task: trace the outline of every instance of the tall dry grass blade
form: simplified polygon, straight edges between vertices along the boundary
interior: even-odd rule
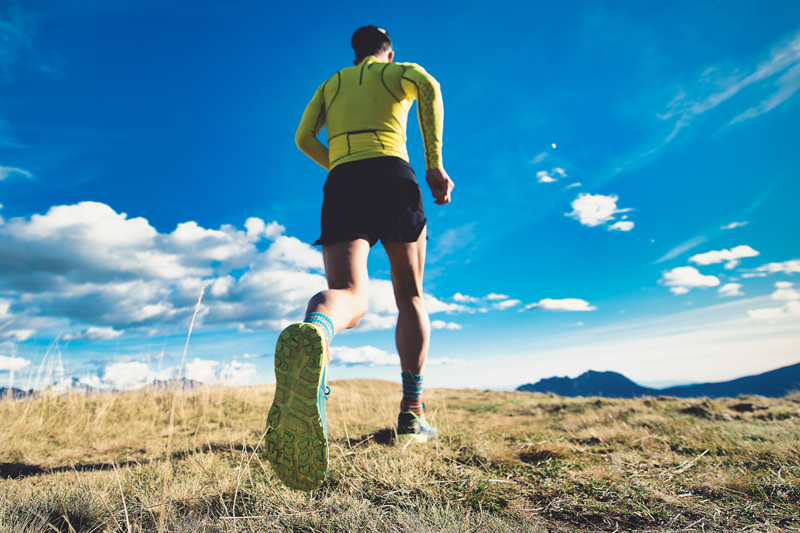
[[[101,501],[108,512],[109,513],[116,524],[119,531],[122,531],[122,528],[118,521],[105,500],[101,491],[96,492],[100,498]]]
[[[64,511],[63,515],[62,515],[68,526],[68,529],[70,533],[77,533],[71,524],[68,517],[64,502],[62,500],[62,510]]]
[[[228,514],[227,506],[226,505],[222,493],[219,488],[214,478],[202,464],[198,461],[196,457],[192,456],[193,459],[209,478],[209,480],[217,492],[217,494],[219,497],[222,507],[226,514]]]
[[[167,507],[167,495],[169,484],[172,478],[171,459],[172,432],[174,423],[175,405],[175,401],[180,383],[182,378],[182,373],[191,335],[197,314],[199,310],[207,281],[203,281],[200,292],[190,324],[184,349],[177,377],[175,381],[171,403],[167,437],[165,472],[162,492],[162,496],[158,532],[163,533]]]
[[[350,440],[346,422],[345,419],[342,402],[341,401],[339,405],[345,434],[347,442],[348,448],[350,448]]]
[[[80,477],[76,468],[75,467],[73,462],[71,461],[70,460],[70,465],[73,470],[75,474],[80,488],[84,488],[83,487]]]
[[[243,445],[241,456],[240,459],[239,472],[237,478],[237,483],[235,491],[234,496],[232,507],[232,516],[235,520],[236,506],[236,502],[237,498],[243,470],[244,459],[247,453],[246,446],[246,438],[242,437]],[[234,531],[237,529],[234,521]]]
[[[111,463],[114,470],[117,482],[119,488],[124,510],[126,522],[127,529],[128,533],[132,533],[131,531],[131,527],[126,503],[123,490],[121,484],[120,478],[115,464]]]
[[[235,491],[232,510],[233,514],[232,516],[235,517],[235,513],[236,503],[237,497],[241,483],[241,480],[243,476],[245,471],[249,469],[249,465],[255,455],[263,440],[266,434],[270,427],[269,425],[266,430],[262,434],[253,452],[242,470],[241,461],[240,464],[240,471],[238,476],[237,483]],[[243,437],[243,452],[242,460],[246,454],[246,442]]]

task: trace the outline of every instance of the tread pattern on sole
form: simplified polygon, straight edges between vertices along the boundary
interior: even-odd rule
[[[267,418],[268,431],[265,439],[267,456],[278,477],[290,488],[306,491],[315,490],[321,486],[326,476],[328,465],[328,444],[318,403],[319,390],[323,375],[323,340],[316,328],[308,324],[293,324],[285,329],[280,335],[276,345],[275,356],[276,391],[274,401]]]

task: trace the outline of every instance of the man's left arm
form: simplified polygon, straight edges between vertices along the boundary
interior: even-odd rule
[[[415,64],[404,64],[404,72],[400,82],[406,95],[417,99],[418,117],[422,133],[425,151],[426,171],[426,178],[437,205],[443,205],[451,202],[451,194],[454,184],[444,169],[442,157],[443,111],[442,96],[438,82],[421,67]]]
[[[402,88],[407,95],[417,99],[417,112],[424,143],[426,167],[427,170],[442,168],[443,102],[439,83],[419,65],[411,63],[403,65],[405,69],[401,79]]]

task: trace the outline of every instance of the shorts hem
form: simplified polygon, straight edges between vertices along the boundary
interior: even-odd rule
[[[387,238],[381,238],[375,237],[374,240],[367,234],[363,234],[359,233],[336,237],[321,235],[313,244],[313,246],[318,246],[336,244],[342,242],[350,242],[359,239],[363,239],[368,241],[371,247],[380,241],[384,245],[391,242],[406,243],[410,243],[417,242],[423,230],[427,224],[427,219],[425,219],[405,235],[393,235]]]

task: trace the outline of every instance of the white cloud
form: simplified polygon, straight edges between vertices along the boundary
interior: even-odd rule
[[[760,253],[747,245],[740,245],[728,250],[726,249],[697,254],[689,258],[689,262],[693,262],[699,265],[706,265],[726,262],[725,269],[732,269],[739,265],[742,258],[753,257],[760,255]]]
[[[747,225],[748,223],[747,221],[739,222],[736,222],[736,221],[720,227],[721,230],[728,230]]]
[[[462,325],[452,322],[447,322],[440,320],[432,320],[431,325],[432,329],[437,330],[443,329],[452,330],[462,330]]]
[[[560,177],[567,177],[566,171],[560,167],[556,167],[548,171],[544,170],[536,172],[537,181],[540,183],[551,183],[557,181],[558,178],[553,177],[557,175]]]
[[[33,55],[33,37],[36,32],[36,22],[34,17],[21,9],[17,8],[8,12],[8,20],[0,16],[0,53],[0,83],[7,83],[15,79],[15,67],[27,56]]]
[[[103,377],[103,381],[110,384],[113,388],[122,390],[135,388],[139,388],[149,383],[152,383],[156,378],[156,374],[146,363],[140,362],[117,362],[106,366]]]
[[[285,227],[273,221],[266,225],[262,219],[255,217],[250,217],[245,222],[244,226],[246,229],[247,238],[252,242],[260,241],[261,237],[265,237],[271,240],[275,240],[285,232]]]
[[[759,272],[755,273],[743,273],[741,277],[746,279],[749,278],[767,277],[768,274],[763,272]]]
[[[82,377],[78,379],[78,383],[97,389],[102,389],[107,388],[107,384],[106,384],[96,375],[88,375]]]
[[[256,359],[264,357],[265,354],[255,354],[245,353],[240,356],[242,359]]]
[[[537,181],[540,183],[549,183],[557,181],[557,179],[556,179],[551,176],[550,176],[548,172],[543,170],[544,171],[539,171],[536,173]]]
[[[454,294],[453,299],[454,301],[462,303],[475,303],[481,300],[478,298],[462,294],[458,292]]]
[[[655,261],[656,264],[673,258],[701,244],[707,240],[707,237],[703,236],[697,236],[675,247],[669,251],[662,257]]]
[[[790,282],[776,282],[774,286],[778,289],[772,293],[771,298],[779,300],[800,300],[800,292],[794,289],[794,284]]]
[[[619,221],[607,227],[609,231],[613,230],[624,231],[624,232],[629,231],[634,228],[634,222],[630,221]]]
[[[264,261],[273,264],[280,264],[297,269],[324,271],[324,265],[321,253],[308,244],[303,242],[296,238],[280,235],[275,238],[272,244],[264,254]]]
[[[32,329],[16,329],[8,331],[2,333],[3,338],[12,339],[17,342],[24,342],[32,337],[36,334],[36,330]]]
[[[130,329],[169,331],[175,329],[185,330],[192,315],[202,281],[207,280],[207,288],[195,327],[230,327],[245,331],[279,330],[302,317],[309,298],[327,287],[321,253],[303,241],[285,234],[285,227],[253,217],[246,219],[244,231],[227,224],[215,230],[203,228],[194,222],[181,223],[172,233],[160,233],[143,218],[131,218],[102,203],[87,202],[53,207],[44,214],[12,219],[0,225],[0,290],[5,297],[0,301],[0,320],[14,304],[19,336],[23,329],[36,333],[34,321],[50,320],[48,328],[56,323],[73,331],[63,339],[110,340]],[[391,281],[374,279],[370,281],[369,311],[357,331],[390,329],[396,325],[397,313]],[[445,302],[428,293],[423,296],[429,314],[481,311],[461,304],[478,302],[470,296],[454,297],[455,302]],[[471,224],[449,234],[450,250]],[[215,368],[217,375],[223,373],[223,365]]]
[[[392,282],[388,280],[372,279],[369,283],[369,295],[368,312],[359,325],[357,331],[361,331],[382,330],[394,328],[396,324],[398,311],[395,300]]]
[[[779,89],[758,105],[750,108],[736,117],[731,122],[732,124],[738,122],[760,115],[769,111],[790,98],[800,87],[800,62],[787,70],[774,83]],[[792,44],[796,54],[795,61],[800,60],[800,35]]]
[[[731,124],[751,118],[767,112],[788,99],[800,88],[800,31],[795,36],[778,44],[771,50],[768,58],[760,62],[750,74],[744,75],[740,73],[746,69],[736,68],[731,75],[725,77],[717,67],[707,68],[695,90],[695,95],[689,95],[681,89],[668,106],[669,110],[658,117],[664,120],[676,119],[671,133],[667,136],[664,142],[670,142],[681,129],[689,125],[694,118],[712,109],[731,98],[744,88],[753,85],[762,90],[769,87],[778,87],[775,91],[768,95],[757,105],[751,107],[731,120]],[[771,85],[762,81],[782,73]]]
[[[365,346],[357,348],[353,348],[342,346],[333,346],[330,348],[331,354],[331,364],[376,366],[399,365],[399,356],[395,354],[391,354],[378,348],[371,346]]]
[[[527,310],[535,308],[547,311],[593,311],[597,309],[597,307],[584,300],[574,298],[556,299],[546,298],[535,303],[527,304],[522,310]]]
[[[114,362],[106,366],[102,379],[95,376],[84,376],[79,382],[98,388],[112,388],[122,390],[139,388],[152,383],[156,380],[167,380],[177,377],[177,368],[169,367],[156,372],[147,363],[138,361]],[[195,358],[185,365],[183,376],[187,379],[206,384],[214,384],[219,383],[235,386],[251,383],[259,373],[256,365],[248,362],[242,362],[234,360],[229,363],[222,364],[218,361]]]
[[[621,372],[636,382],[667,379],[684,380],[689,376],[696,382],[718,382],[756,374],[797,363],[800,343],[800,322],[796,320],[757,321],[748,316],[747,309],[766,307],[770,301],[767,296],[747,299],[727,299],[716,305],[685,308],[683,312],[624,320],[630,312],[612,324],[581,328],[566,328],[542,334],[535,343],[504,351],[487,358],[469,360],[467,365],[448,368],[437,381],[437,386],[486,388],[491,387],[513,387],[547,377],[568,375],[574,377],[588,370]],[[508,375],[508,368],[515,368],[522,380]]]
[[[781,307],[755,309],[747,311],[748,315],[754,319],[759,320],[775,320],[787,318],[793,318],[800,317],[800,302],[796,300],[791,300]]]
[[[605,223],[614,219],[614,214],[630,211],[632,208],[618,209],[616,204],[618,197],[614,195],[605,196],[600,194],[594,195],[587,193],[580,193],[578,196],[571,204],[573,211],[565,215],[575,218],[582,224],[590,227],[594,227]]]
[[[194,307],[203,277],[210,281],[197,324],[239,326],[245,330],[280,329],[288,320],[300,318],[308,300],[314,293],[326,288],[321,253],[293,237],[283,235],[284,228],[275,222],[267,224],[256,218],[247,219],[245,232],[226,224],[217,230],[204,229],[193,222],[181,223],[172,233],[160,234],[144,218],[129,218],[100,203],[84,202],[79,204],[53,207],[43,215],[11,219],[0,226],[0,290],[13,297],[23,316],[63,317],[87,329],[68,338],[110,339],[113,333],[133,326],[158,327],[174,325],[185,328]],[[259,252],[255,244],[264,237],[272,239],[265,251]],[[239,270],[237,277],[230,273]]]
[[[218,377],[219,381],[226,385],[233,386],[237,386],[249,384],[258,376],[259,372],[257,366],[251,363],[243,363],[235,360],[221,367]]]
[[[476,223],[472,222],[462,226],[448,229],[437,236],[431,236],[432,249],[429,255],[429,262],[435,262],[447,255],[452,254],[464,248],[475,240],[474,230]]]
[[[712,287],[720,285],[720,281],[717,277],[710,275],[702,275],[695,267],[678,267],[664,273],[658,283],[668,286],[673,294],[679,295],[688,293],[691,288],[704,287]]]
[[[199,358],[195,358],[194,360],[186,364],[184,372],[185,378],[190,380],[197,381],[204,383],[215,383],[217,376],[217,372],[216,367],[219,366],[219,362],[212,360],[203,360]]]
[[[116,330],[111,327],[100,327],[92,326],[83,331],[64,335],[63,339],[68,341],[71,340],[108,340],[116,338],[123,335],[124,331]]]
[[[577,322],[567,325],[570,327],[582,327],[586,325],[582,322]]]
[[[467,362],[462,359],[456,359],[445,357],[441,358],[428,358],[426,361],[426,365],[454,365],[463,364]]]
[[[515,299],[509,299],[492,304],[494,308],[500,310],[505,310],[520,304],[522,303],[521,300]]]
[[[507,295],[495,293],[491,293],[483,297],[487,300],[494,301],[501,300],[505,300],[509,298],[509,296]]]
[[[736,283],[726,283],[725,285],[721,286],[718,290],[719,295],[723,297],[741,296],[745,294],[740,291],[742,284]]]
[[[566,187],[565,188],[565,189],[569,189],[575,187],[580,187],[582,184],[580,182],[576,182],[571,184]]]
[[[32,178],[32,174],[24,169],[12,167],[6,167],[0,166],[0,181],[1,181],[7,178],[12,174],[18,174],[24,176],[28,178]]]
[[[451,313],[455,313],[469,311],[467,307],[459,304],[451,303],[447,303],[440,300],[431,295],[426,293],[423,298],[425,306],[429,314],[433,314],[442,312]]]
[[[544,160],[547,156],[549,154],[545,151],[543,151],[535,156],[531,161],[532,164],[537,164]]]
[[[23,358],[17,357],[12,357],[0,355],[0,371],[8,372],[9,371],[18,371],[30,365],[31,361]]]
[[[800,273],[800,259],[794,259],[783,262],[774,262],[763,265],[755,269],[756,272],[761,272],[770,274],[782,272],[787,274]]]

